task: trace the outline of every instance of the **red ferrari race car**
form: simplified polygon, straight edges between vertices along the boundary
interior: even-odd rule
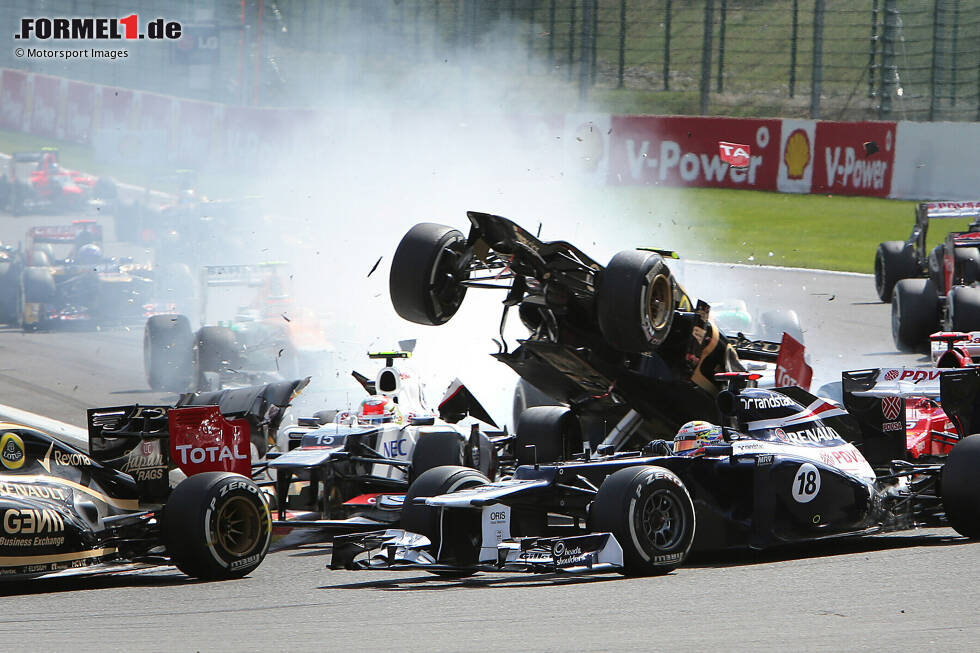
[[[980,260],[980,202],[936,202],[918,204],[916,222],[908,241],[887,241],[879,245],[875,260],[875,280],[877,293],[881,299],[892,303],[892,335],[899,350],[913,351],[925,344],[930,334],[941,329],[947,331],[971,331],[980,328]],[[927,254],[926,239],[929,221],[941,218],[972,218],[967,231],[949,233],[944,241]]]
[[[46,148],[39,152],[17,152],[10,157],[7,173],[0,178],[0,206],[15,214],[38,208],[62,210],[79,210],[92,200],[111,201],[117,199],[117,188],[112,180],[99,178],[63,168],[58,162],[58,149]]]

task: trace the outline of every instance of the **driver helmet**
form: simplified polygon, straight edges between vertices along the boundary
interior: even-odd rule
[[[681,427],[674,439],[674,454],[689,455],[695,453],[704,447],[723,440],[722,428],[705,421],[696,420],[688,422]]]
[[[360,404],[357,413],[358,422],[370,424],[379,424],[400,421],[400,412],[394,401],[389,397],[381,395],[374,395],[363,400]]]
[[[76,262],[82,264],[93,264],[101,262],[103,257],[101,248],[96,243],[89,243],[80,247],[76,254]]]

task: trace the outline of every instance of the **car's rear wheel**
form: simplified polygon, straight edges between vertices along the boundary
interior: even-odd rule
[[[545,464],[568,459],[574,454],[582,451],[583,441],[580,423],[577,417],[569,408],[562,406],[539,406],[526,409],[520,416],[517,424],[514,445],[514,454],[518,464],[526,465],[540,463]]]
[[[415,503],[415,499],[422,497],[432,497],[486,484],[490,482],[486,476],[474,469],[457,466],[441,466],[426,471],[411,484],[405,497],[401,515],[402,529],[428,537],[431,543],[429,550],[439,563],[453,564],[465,567],[477,563],[482,542],[482,514],[480,509],[442,509]],[[473,571],[463,570],[448,572],[436,572],[441,575],[458,576],[470,575]]]
[[[204,580],[218,580],[242,577],[257,568],[267,553],[271,537],[271,516],[262,492],[250,479],[230,472],[206,472],[189,477],[177,485],[166,504],[163,517],[163,531],[167,552],[176,566],[187,575]]]
[[[915,351],[922,347],[929,335],[939,329],[939,299],[935,285],[930,279],[903,279],[895,285],[891,308],[892,316],[892,334],[896,347],[902,351]]]
[[[20,327],[23,305],[21,271],[19,264],[11,262],[2,262],[0,266],[0,322],[15,327]]]
[[[956,286],[950,292],[948,297],[950,318],[952,330],[966,332],[980,330],[980,288],[969,286]]]
[[[391,264],[389,286],[392,304],[398,315],[409,321],[425,325],[440,325],[451,319],[459,309],[466,294],[466,287],[459,282],[468,277],[468,262],[465,258],[466,239],[461,232],[446,226],[430,223],[420,223],[409,230],[398,245]]]
[[[600,487],[590,510],[591,530],[598,532],[611,532],[623,549],[624,563],[623,573],[630,575],[657,575],[669,573],[683,563],[693,543],[695,531],[695,514],[692,500],[682,481],[672,472],[662,467],[638,466],[620,470],[607,477]]]
[[[602,273],[597,292],[597,312],[600,329],[607,343],[615,349],[626,352],[642,352],[656,350],[666,338],[673,322],[675,303],[674,282],[667,266],[659,254],[638,250],[629,250],[616,254]]]
[[[887,303],[891,301],[895,284],[902,279],[915,277],[921,272],[916,262],[914,249],[902,241],[887,241],[879,244],[876,252],[874,266],[875,287],[880,300]]]
[[[955,264],[959,277],[964,285],[969,285],[974,283],[980,279],[980,250],[976,247],[962,247],[954,249],[955,259]]]
[[[941,487],[943,502],[947,518],[951,526],[960,534],[971,539],[980,539],[980,474],[977,473],[980,468],[980,433],[961,439],[950,452],[942,471]]]
[[[190,390],[195,380],[194,338],[187,317],[182,315],[160,315],[150,317],[147,321],[144,332],[144,366],[148,384],[153,390],[181,392]]]
[[[204,326],[197,333],[197,343],[199,370],[203,372],[219,372],[227,368],[236,369],[240,364],[240,354],[235,334],[229,327],[213,326]]]

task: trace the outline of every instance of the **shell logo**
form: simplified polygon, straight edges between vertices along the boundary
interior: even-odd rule
[[[787,139],[783,155],[787,170],[787,178],[796,180],[802,179],[805,171],[811,160],[811,147],[808,135],[804,129],[796,129]]]

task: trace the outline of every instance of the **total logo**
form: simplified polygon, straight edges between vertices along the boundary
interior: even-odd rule
[[[20,469],[24,465],[26,458],[25,447],[22,439],[16,433],[10,432],[6,432],[0,439],[0,462],[6,469],[13,470]]]
[[[219,462],[227,460],[247,460],[250,456],[241,453],[226,445],[218,446],[200,447],[187,444],[175,446],[176,450],[180,453],[180,464],[185,464],[189,463],[198,464],[206,462]]]

